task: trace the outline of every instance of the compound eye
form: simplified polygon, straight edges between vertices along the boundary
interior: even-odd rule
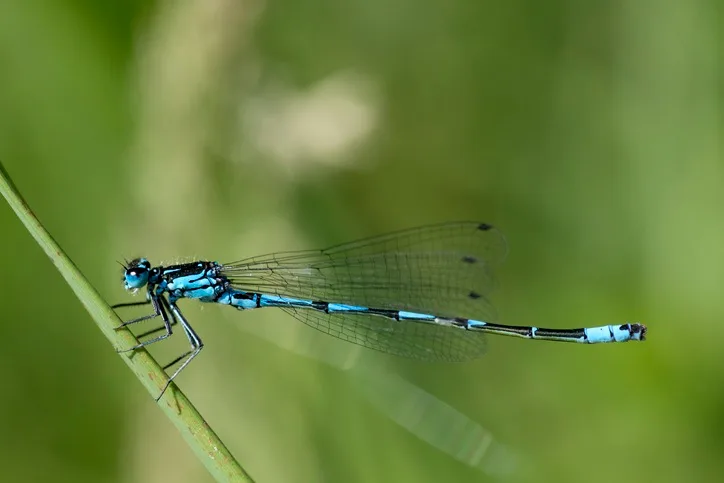
[[[140,259],[133,260],[125,270],[124,275],[124,282],[125,288],[129,290],[141,288],[147,284],[151,265],[147,259],[140,258]]]

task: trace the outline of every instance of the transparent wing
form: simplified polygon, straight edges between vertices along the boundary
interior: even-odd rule
[[[495,319],[496,314],[487,297],[494,287],[493,268],[505,258],[507,247],[503,235],[490,225],[472,222],[441,224],[412,229],[319,250],[277,253],[254,257],[225,265],[220,269],[233,285],[240,290],[383,309],[411,311],[449,317],[481,318],[488,321]]]
[[[288,308],[281,309],[305,324],[336,338],[372,349],[391,354],[408,358],[429,361],[461,362],[477,358],[483,355],[486,347],[484,334],[480,332],[467,331],[461,328],[443,327],[431,324],[411,321],[399,321],[371,315],[357,315],[329,314],[311,310]]]
[[[304,299],[369,307],[379,309],[410,311],[445,317],[461,317],[492,321],[498,317],[487,296],[495,286],[493,268],[505,258],[507,247],[503,235],[491,225],[475,222],[439,224],[406,230],[319,250],[278,253],[254,257],[222,266],[221,271],[238,290]],[[382,351],[414,358],[451,360],[466,360],[481,354],[484,346],[481,334],[419,322],[401,322],[377,316],[326,314],[318,311],[289,308],[287,312],[308,325],[336,337]]]

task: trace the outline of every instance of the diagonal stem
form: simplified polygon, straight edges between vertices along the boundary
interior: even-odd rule
[[[0,191],[16,214],[59,271],[103,333],[117,349],[137,345],[137,340],[128,329],[114,330],[121,324],[118,317],[91,284],[87,280],[37,219],[12,182],[4,167],[0,161]],[[248,483],[253,481],[186,397],[176,386],[172,384],[167,394],[161,401],[160,407],[180,432],[193,451],[216,480],[222,482],[241,482]],[[154,398],[166,384],[167,376],[161,367],[144,348],[131,353],[121,354],[122,358]]]

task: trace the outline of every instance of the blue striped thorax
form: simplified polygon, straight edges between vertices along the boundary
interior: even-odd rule
[[[132,261],[124,271],[124,285],[127,290],[136,290],[148,285],[154,294],[159,296],[165,292],[169,295],[170,299],[175,301],[181,298],[192,298],[204,301],[213,301],[217,295],[224,291],[228,285],[228,281],[218,274],[219,263],[214,262],[202,261],[165,267],[157,267],[151,268],[150,262],[143,257]]]

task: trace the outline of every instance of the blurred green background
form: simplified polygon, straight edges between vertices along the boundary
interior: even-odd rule
[[[116,260],[143,255],[160,264],[196,257],[226,261],[276,250],[318,247],[425,223],[469,218],[494,223],[505,232],[511,249],[494,298],[503,323],[563,327],[642,321],[649,326],[649,342],[616,346],[581,346],[494,338],[486,358],[464,365],[427,365],[385,358],[396,372],[481,426],[519,457],[512,480],[547,482],[723,481],[724,475],[724,304],[720,290],[724,281],[724,183],[719,2],[532,2],[328,0],[262,2],[221,0],[191,2],[94,1],[33,1],[0,3],[0,158],[43,223],[110,303],[126,301]],[[1,246],[0,473],[2,481],[135,482],[205,482],[211,478],[115,353],[6,204],[0,203]],[[393,482],[490,481],[489,475],[460,462],[396,424],[360,388],[364,379],[270,342],[276,338],[311,340],[319,359],[351,350],[276,311],[242,314],[225,308],[188,303],[182,306],[208,347],[178,382],[257,482]],[[181,335],[153,351],[163,362],[184,346]],[[363,354],[360,364],[383,356]]]

